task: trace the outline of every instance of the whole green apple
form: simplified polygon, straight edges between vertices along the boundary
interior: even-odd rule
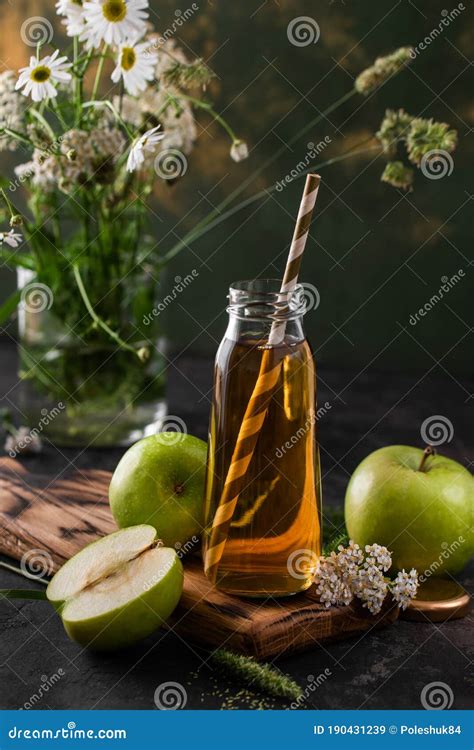
[[[439,455],[430,455],[419,448],[397,445],[383,448],[372,453],[358,466],[350,480],[345,496],[345,518],[349,537],[360,545],[376,543],[386,546],[392,553],[393,568],[397,570],[415,568],[420,575],[427,577],[461,570],[473,553],[474,543],[473,525],[474,497],[474,478],[469,471],[455,461]]]
[[[175,608],[181,596],[183,584],[183,568],[175,549],[158,546],[156,530],[148,525],[139,525],[115,532],[87,546],[64,564],[49,583],[46,594],[60,615],[65,629],[70,638],[82,645],[98,650],[111,650],[130,645],[147,636],[163,624]]]
[[[201,534],[203,525],[203,502],[207,446],[205,442],[188,434],[162,432],[145,438],[137,442],[124,454],[113,475],[109,490],[110,507],[118,526],[122,528],[138,524],[151,524],[155,528],[165,547],[183,544],[193,536]]]

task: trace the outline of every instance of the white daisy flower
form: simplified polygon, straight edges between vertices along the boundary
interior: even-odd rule
[[[8,232],[0,232],[0,245],[6,244],[13,248],[17,248],[23,239],[22,235],[20,233],[16,233],[13,228]]]
[[[70,81],[72,77],[68,70],[71,66],[66,57],[57,57],[60,50],[56,50],[53,54],[45,57],[41,60],[35,56],[30,56],[30,65],[19,70],[20,75],[15,87],[16,90],[23,89],[21,93],[25,96],[31,95],[33,101],[38,102],[44,99],[53,98],[57,96],[57,90],[52,83],[66,83]]]
[[[111,78],[116,84],[123,77],[125,88],[128,93],[135,96],[144,91],[147,86],[147,82],[153,80],[155,69],[157,63],[158,55],[152,52],[148,42],[143,42],[137,45],[132,41],[127,41],[119,47],[117,65],[112,74]]]
[[[102,41],[117,46],[125,42],[126,38],[139,37],[145,33],[148,16],[148,0],[88,0],[83,3],[83,12],[86,23],[85,29],[80,37],[81,41],[85,41],[89,47],[99,47]]]
[[[157,134],[157,132],[161,126],[159,125],[149,130],[135,141],[131,148],[127,162],[127,171],[132,172],[136,170],[144,163],[145,159],[144,152],[151,152],[155,151],[158,142],[164,138],[164,133]]]
[[[84,31],[85,22],[82,4],[82,0],[58,0],[56,6],[57,14],[65,17],[62,23],[66,26],[66,30],[67,36],[71,37],[80,35]]]

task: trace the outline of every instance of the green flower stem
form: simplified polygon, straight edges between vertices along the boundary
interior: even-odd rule
[[[108,45],[104,44],[100,57],[98,65],[94,84],[92,92],[92,99],[95,100],[99,86],[101,76],[106,56]]]
[[[76,74],[73,77],[73,98],[75,106],[76,112],[76,121],[79,121],[80,114],[81,108],[81,99],[82,77]],[[75,71],[77,64],[79,53],[79,42],[78,37],[74,36],[73,41],[73,71]]]
[[[277,160],[287,149],[287,147],[292,145],[325,117],[358,93],[353,88],[313,119],[285,144],[284,144],[268,159],[233,191],[205,217],[180,241],[165,255],[165,260],[174,257],[188,242],[191,236],[202,236],[196,233],[213,220],[216,216],[220,215],[223,209],[245,190],[247,186],[253,182],[263,171]]]
[[[26,348],[20,345],[21,351],[21,359],[28,369],[27,374],[20,373],[20,380],[26,380],[32,377],[36,378],[39,381],[50,391],[55,389],[58,385],[54,378],[50,376],[49,372],[29,354]]]
[[[41,590],[15,589],[0,589],[0,598],[15,599],[38,600],[47,600],[46,592]]]
[[[39,121],[40,123],[45,129],[49,134],[54,141],[56,139],[56,135],[53,129],[44,116],[36,109],[33,107],[29,109],[29,114]]]
[[[83,77],[92,59],[99,58],[101,55],[95,55],[93,50],[90,50],[88,53],[78,58],[76,63],[78,67],[81,63],[85,63],[84,64],[80,73]]]
[[[4,189],[0,187],[0,194],[4,201],[10,214],[10,218],[19,213],[19,212],[14,210],[14,206],[13,205],[7,196]]]
[[[4,189],[0,187],[0,196],[5,202],[7,207],[10,214],[10,219],[14,216],[18,215],[22,216],[23,221],[22,228],[25,235],[33,231],[33,227],[32,226],[15,206],[8,197]]]
[[[239,211],[271,194],[277,189],[276,185],[271,186],[237,204],[204,226],[188,233],[183,240],[179,242],[163,257],[162,261],[163,265],[179,253],[181,249],[202,236]],[[355,150],[313,166],[301,172],[294,180],[299,179],[315,171],[358,155],[364,154],[374,150],[381,150],[379,146],[373,146],[368,148]]]
[[[47,581],[44,579],[37,576],[29,573],[21,568],[15,566],[2,561],[0,561],[0,567],[17,574],[24,578],[30,580],[34,580],[47,585]],[[41,591],[32,591],[39,596],[34,598],[40,598],[39,594],[41,595],[45,593]],[[22,590],[18,590],[24,593],[30,593],[30,591]],[[15,590],[7,590],[10,591],[17,591]]]
[[[96,324],[102,328],[121,348],[129,351],[140,359],[138,351],[122,339],[117,332],[113,331],[107,324],[95,311],[90,301],[83,283],[78,266],[73,263],[73,271],[78,288],[84,303],[89,314]]]
[[[195,107],[205,110],[219,123],[228,134],[232,141],[234,142],[239,139],[231,127],[222,116],[217,113],[208,103],[185,94],[180,93],[180,98],[190,101]],[[174,101],[177,99],[167,92],[167,96]]]
[[[68,126],[66,122],[63,117],[58,104],[56,100],[56,98],[52,98],[51,100],[50,98],[51,106],[51,107],[56,116],[58,120],[65,130],[68,130]]]
[[[96,107],[105,107],[109,108],[117,120],[125,130],[131,141],[134,141],[134,136],[121,116],[117,110],[112,103],[108,100],[100,100],[92,99],[85,102],[81,105],[84,109]]]
[[[27,144],[34,149],[34,144],[28,137],[17,131],[7,127],[1,126],[0,129],[0,133],[8,135],[13,138],[23,143]]]

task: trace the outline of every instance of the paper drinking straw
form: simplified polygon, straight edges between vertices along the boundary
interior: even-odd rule
[[[230,525],[245,478],[266,414],[269,402],[280,375],[281,363],[272,364],[271,349],[265,349],[262,357],[259,374],[241,424],[220,501],[213,520],[204,561],[205,571],[210,580],[215,581],[218,567],[224,551]],[[320,175],[310,174],[307,177],[283,278],[280,293],[292,292],[296,286],[313,211],[317,196],[320,182]],[[286,325],[286,321],[273,321],[268,340],[270,346],[278,345],[284,340]]]

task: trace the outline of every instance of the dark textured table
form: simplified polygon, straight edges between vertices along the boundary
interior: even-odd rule
[[[114,655],[100,656],[82,650],[67,639],[60,622],[47,603],[2,600],[0,604],[0,708],[154,709],[154,692],[160,684],[173,681],[185,687],[187,695],[186,708],[258,707],[258,701],[217,672],[206,656],[171,632],[160,631],[132,649]],[[463,619],[436,625],[398,621],[395,625],[321,649],[278,660],[275,665],[292,676],[307,691],[303,708],[350,709],[354,708],[399,709],[421,708],[420,693],[429,682],[442,681],[454,695],[453,708],[468,708],[472,676],[472,614]],[[380,446],[398,443],[421,445],[420,427],[424,419],[436,413],[448,416],[454,426],[454,438],[441,451],[470,467],[473,461],[472,418],[467,414],[474,383],[448,376],[435,368],[427,374],[382,373],[369,368],[363,371],[325,369],[324,362],[319,369],[319,405],[327,401],[331,406],[320,423],[325,508],[341,506],[348,478],[360,460]],[[169,411],[185,420],[189,431],[205,439],[213,364],[207,359],[178,358],[169,370]],[[59,450],[49,446],[41,456],[23,459],[30,468],[55,473],[69,465],[113,469],[123,451]],[[0,389],[4,405],[14,411],[16,394],[16,355],[11,344],[0,345]],[[16,575],[0,568],[0,588],[30,586]],[[467,589],[473,588],[472,567],[459,578]],[[284,702],[268,701],[266,707],[286,707]]]

